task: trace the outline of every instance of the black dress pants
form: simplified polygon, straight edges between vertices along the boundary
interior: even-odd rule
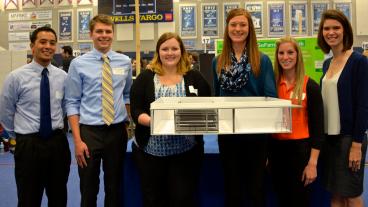
[[[14,155],[15,163],[15,175],[17,187],[18,201],[18,207],[37,207],[41,206],[42,196],[45,189],[48,200],[48,207],[63,207],[67,206],[67,183],[70,169],[71,157],[68,141],[62,130],[55,130],[51,138],[47,139],[42,139],[37,133],[31,134],[17,134],[16,137],[17,144]]]
[[[90,155],[89,159],[86,158],[87,166],[83,168],[79,167],[78,168],[80,179],[81,203],[81,207],[95,207],[99,190],[99,185],[100,181],[99,179],[101,163],[102,160],[102,168],[104,172],[105,199],[104,204],[105,207],[120,207],[121,203],[123,170],[123,164],[127,143],[127,134],[124,122],[116,124],[96,126],[84,125],[80,125],[80,131],[82,140],[87,145]]]
[[[143,207],[194,207],[198,206],[198,198],[197,200],[200,171],[203,158],[203,144],[198,144],[192,149],[186,152],[176,155],[161,157],[154,156],[146,153],[133,144],[133,159],[138,169],[140,177],[143,202]]]
[[[269,166],[278,201],[280,207],[292,207],[296,206],[301,207],[310,207],[310,201],[311,185],[305,186],[303,181],[302,183],[302,175],[304,170],[308,163],[311,149],[309,139],[293,140],[278,140],[272,139],[270,143],[270,147]]]
[[[219,135],[218,139],[220,155],[224,171],[225,203],[225,207],[237,207],[246,206],[247,200],[251,207],[264,207],[266,203],[265,190],[265,169],[267,153],[267,145],[268,135],[261,134],[249,135],[241,134],[243,135]]]

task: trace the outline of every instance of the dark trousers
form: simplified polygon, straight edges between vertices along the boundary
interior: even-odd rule
[[[272,179],[278,199],[279,207],[310,207],[310,201],[311,185],[304,187],[304,182],[302,182],[302,175],[304,170],[308,163],[311,149],[309,139],[295,140],[277,140],[273,139],[270,143],[270,148],[269,165]]]
[[[39,137],[38,133],[30,134],[17,134],[16,137],[17,144],[14,155],[15,163],[15,175],[17,187],[18,201],[18,207],[37,207],[41,206],[42,196],[45,189],[48,200],[48,207],[65,207],[67,204],[67,183],[70,169],[71,157],[68,141],[62,130],[55,130],[51,138],[47,139],[43,139]]]
[[[236,207],[245,206],[245,200],[249,200],[251,206],[258,207],[265,207],[265,170],[267,150],[267,143],[268,135],[261,134],[251,135],[246,135],[219,135],[218,137],[220,156],[223,165],[224,173],[225,207]]]
[[[86,158],[87,163],[87,167],[82,168],[78,167],[80,179],[81,202],[81,206],[86,207],[92,207],[96,206],[97,197],[99,190],[99,185],[100,181],[99,178],[101,163],[102,160],[102,168],[104,172],[105,199],[104,206],[107,207],[120,207],[122,191],[123,164],[127,143],[127,134],[125,126],[125,123],[119,123],[117,124],[113,124],[109,126],[106,125],[98,126],[80,125],[81,137],[83,142],[87,145],[90,155],[89,159]]]
[[[197,145],[189,151],[181,154],[165,157],[159,157],[150,155],[146,153],[133,144],[133,159],[138,169],[140,177],[143,200],[143,207],[194,207],[198,206],[198,202],[196,198],[199,180],[201,164],[203,159],[203,145]]]

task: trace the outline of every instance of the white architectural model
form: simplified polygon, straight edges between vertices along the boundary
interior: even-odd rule
[[[242,134],[265,133],[287,133],[292,131],[292,125],[291,108],[296,106],[291,104],[291,101],[281,99],[265,97],[165,97],[159,99],[151,104],[151,135],[174,135],[219,134]]]

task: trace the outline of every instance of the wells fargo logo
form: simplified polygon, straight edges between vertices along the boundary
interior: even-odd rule
[[[158,22],[169,21],[173,21],[172,14],[170,13],[166,13],[164,14],[144,14],[140,15],[140,22]],[[112,16],[111,15],[112,20],[116,23],[118,24],[121,23],[131,23],[135,22],[135,15],[133,14],[131,15]]]

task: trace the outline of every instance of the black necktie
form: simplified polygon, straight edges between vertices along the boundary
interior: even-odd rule
[[[52,132],[51,114],[50,103],[50,91],[48,75],[48,69],[44,68],[42,72],[42,75],[40,87],[40,129],[39,131],[41,138],[45,139],[49,138]]]

